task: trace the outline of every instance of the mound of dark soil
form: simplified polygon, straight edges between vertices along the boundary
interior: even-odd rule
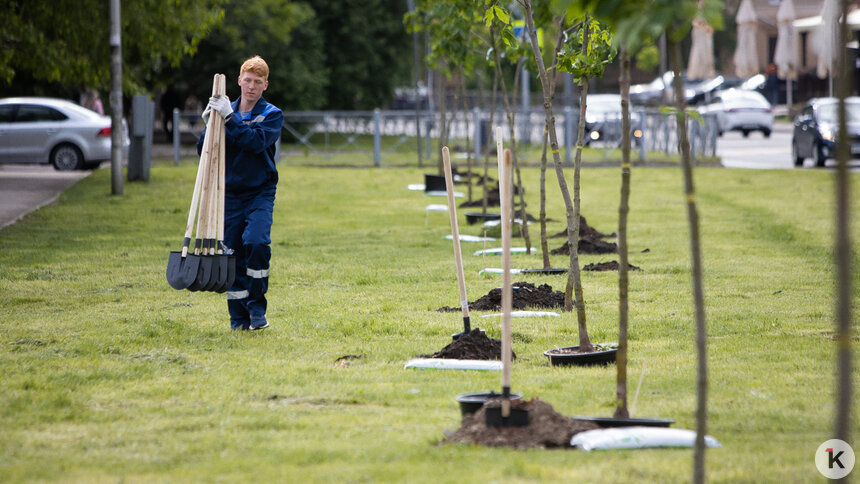
[[[564,307],[564,294],[560,291],[553,291],[552,287],[547,284],[543,284],[537,287],[533,284],[526,282],[517,282],[512,284],[512,310],[519,310],[530,308],[553,308]],[[469,303],[469,309],[479,311],[501,311],[501,288],[494,288],[487,294],[475,301]],[[461,308],[443,307],[436,311],[461,311]]]
[[[616,243],[606,242],[598,238],[590,238],[582,237],[578,243],[578,253],[583,254],[594,254],[617,253],[618,249]],[[560,248],[551,250],[551,255],[570,255],[570,249],[569,242],[565,242]]]
[[[517,449],[542,448],[569,448],[572,436],[582,431],[595,429],[599,427],[592,422],[578,421],[556,412],[550,404],[536,398],[526,401],[511,401],[512,408],[520,408],[528,410],[530,425],[522,427],[488,427],[485,423],[486,406],[500,406],[500,400],[491,401],[472,415],[463,416],[460,428],[443,439],[441,443],[469,443],[493,447],[509,447]]]
[[[609,262],[591,263],[583,267],[583,270],[588,271],[616,271],[620,269],[620,264],[616,261],[611,261]],[[638,267],[628,263],[628,270],[633,270],[635,271],[642,270]]]
[[[487,337],[485,333],[478,329],[474,329],[467,334],[461,336],[456,340],[446,346],[441,350],[431,355],[422,355],[422,357],[429,358],[460,359],[483,360],[501,360],[501,341]],[[512,351],[512,359],[516,359],[516,354]]]
[[[584,217],[580,215],[580,221],[579,234],[581,238],[607,238],[616,237],[616,233],[608,234],[602,233],[589,225]],[[560,238],[562,237],[567,238],[567,229],[566,229],[556,234],[549,237],[552,238]]]

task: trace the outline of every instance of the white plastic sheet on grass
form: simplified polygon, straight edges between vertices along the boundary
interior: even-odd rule
[[[494,241],[497,239],[490,237],[483,237],[470,235],[466,235],[460,234],[458,239],[462,242],[477,242]],[[447,240],[453,240],[453,236],[454,235],[450,234],[443,237]]]
[[[483,273],[492,274],[503,274],[504,270],[501,268],[485,268],[481,270],[480,269],[479,274],[485,274]],[[513,269],[509,269],[511,274],[518,274],[522,273],[523,269]]]
[[[425,192],[425,195],[428,196],[443,197],[447,197],[447,192],[443,190],[434,191],[436,190],[432,191],[429,191]],[[459,192],[455,191],[454,193],[454,197],[457,198],[464,198],[465,196],[464,192]]]
[[[411,191],[423,191],[427,188],[425,184],[410,184],[406,187]]]
[[[525,318],[526,317],[560,317],[560,313],[545,311],[511,311],[511,317]],[[494,317],[501,317],[503,313],[497,313],[493,314],[482,315],[481,317],[485,318]]]
[[[452,359],[430,358],[424,358],[422,359],[414,359],[410,360],[405,364],[404,368],[409,369],[437,369],[468,370],[497,371],[501,371],[503,362],[495,360],[468,360]]]
[[[697,433],[691,430],[640,426],[624,427],[598,429],[581,432],[573,436],[571,440],[571,446],[587,451],[596,450],[646,448],[663,447],[693,447]],[[710,436],[705,436],[705,443],[707,447],[720,447],[721,445],[716,439]]]
[[[477,251],[473,254],[474,256],[487,255],[501,255],[503,248],[491,248]],[[527,248],[523,247],[514,247],[510,249],[510,254],[527,253]],[[536,252],[536,249],[532,247],[532,252]]]
[[[489,220],[485,221],[482,225],[487,228],[491,228],[496,227],[500,225],[501,221],[500,219],[495,219],[493,220]],[[512,223],[515,225],[522,225],[522,219],[514,219]],[[528,221],[528,225],[532,225],[532,223]]]
[[[430,204],[426,206],[425,210],[429,212],[432,211],[443,212],[447,212],[448,210],[448,206],[443,204]]]

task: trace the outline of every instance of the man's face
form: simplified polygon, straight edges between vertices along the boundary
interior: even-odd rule
[[[268,82],[261,77],[249,71],[246,71],[239,76],[238,83],[241,89],[241,95],[244,101],[254,104],[258,101],[262,94],[267,88]]]

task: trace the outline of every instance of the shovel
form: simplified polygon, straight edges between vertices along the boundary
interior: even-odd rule
[[[527,426],[529,422],[528,410],[521,408],[511,408],[511,317],[512,299],[511,276],[511,256],[510,252],[511,244],[512,216],[510,190],[511,186],[511,153],[509,149],[505,149],[503,158],[499,155],[500,198],[502,221],[502,262],[503,268],[502,301],[502,390],[501,405],[497,407],[485,407],[485,422],[488,427],[514,427]],[[501,140],[501,128],[497,128],[497,140]]]
[[[218,136],[219,126],[223,126],[223,120],[214,115],[210,115],[205,136],[200,162],[204,167],[204,176],[201,197],[202,201],[197,220],[197,236],[198,240],[202,238],[202,249],[203,257],[201,257],[196,280],[188,289],[193,291],[204,290],[211,286],[214,268],[210,252],[214,253],[214,233],[210,229],[214,220],[212,213],[214,203],[212,197],[214,189],[216,173],[213,169],[213,162],[217,152],[216,140]],[[213,95],[222,95],[225,90],[225,78],[223,74],[215,74],[213,82]],[[195,253],[197,253],[197,245],[195,245]]]
[[[466,292],[465,280],[461,252],[456,209],[453,186],[453,176],[450,163],[449,148],[446,146],[442,148],[442,154],[444,166],[444,171],[448,202],[448,210],[452,233],[454,252],[454,256],[456,263],[460,300],[462,309],[464,328],[463,332],[452,335],[452,339],[456,340],[462,336],[469,334],[471,330],[470,323],[469,305]]]
[[[217,210],[216,222],[217,230],[217,240],[218,268],[219,272],[218,283],[213,290],[219,293],[226,292],[234,283],[236,274],[235,269],[236,259],[231,250],[227,248],[224,243],[225,187],[225,146],[223,132],[220,141],[218,161]]]
[[[208,261],[210,268],[208,279],[200,290],[207,291],[211,291],[219,285],[219,262],[220,256],[216,255],[217,245],[216,235],[217,233],[216,223],[217,211],[217,195],[218,160],[214,155],[210,161],[210,185],[209,202],[206,214],[206,226],[204,244],[206,254],[204,260]],[[217,152],[218,127],[216,123],[214,136],[215,142],[213,149]]]
[[[199,265],[195,280],[188,288],[190,291],[199,291],[204,289],[210,282],[212,271],[212,259],[207,256],[209,245],[206,235],[208,227],[210,204],[210,169],[208,157],[205,161],[202,156],[200,162],[204,167],[204,175],[201,196],[201,206],[197,216],[197,226],[195,248],[195,255],[199,255]],[[207,155],[206,146],[202,155]]]
[[[199,255],[193,254],[189,254],[190,237],[194,227],[194,219],[197,211],[199,200],[204,167],[202,162],[198,168],[192,199],[187,222],[186,229],[182,250],[170,252],[166,273],[166,277],[169,284],[175,289],[181,290],[189,287],[195,282],[199,268],[200,260]]]

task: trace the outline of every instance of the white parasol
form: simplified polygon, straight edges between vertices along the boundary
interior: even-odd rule
[[[777,72],[779,77],[786,80],[786,95],[787,105],[790,109],[792,105],[792,81],[797,78],[798,46],[798,36],[793,24],[796,16],[794,7],[793,0],[782,0],[777,13],[778,33],[774,56],[774,62],[777,68]]]
[[[714,29],[703,19],[697,16],[692,23],[692,41],[687,72],[687,78],[691,80],[697,80],[709,78],[714,75],[713,36]]]
[[[757,25],[757,16],[752,4],[752,0],[742,0],[736,16],[736,21],[738,25],[737,38],[737,44],[733,59],[734,61],[736,74],[741,77],[750,77],[759,73],[760,69],[756,43]]]
[[[838,49],[838,27],[839,9],[837,0],[825,0],[821,13],[822,22],[813,35],[812,43],[818,56],[816,74],[820,78],[830,77],[830,94],[832,97],[832,78],[835,73],[834,63],[836,62]]]
[[[774,56],[774,62],[777,68],[779,77],[783,79],[797,79],[798,46],[798,36],[793,24],[796,15],[794,7],[793,0],[782,0],[777,13],[778,33]]]

